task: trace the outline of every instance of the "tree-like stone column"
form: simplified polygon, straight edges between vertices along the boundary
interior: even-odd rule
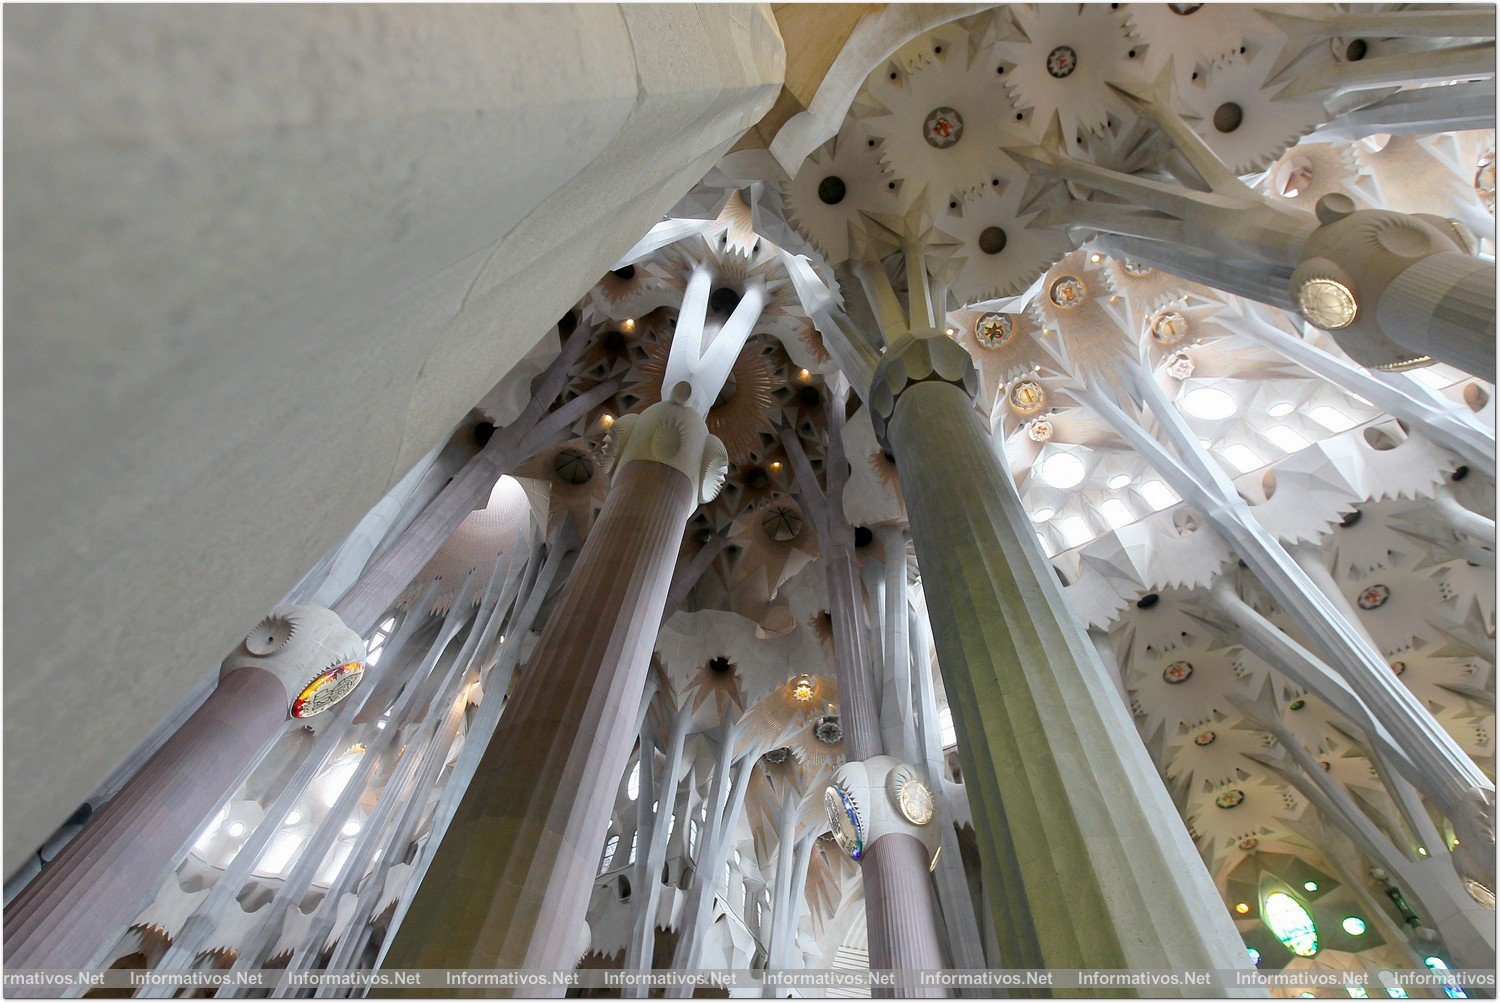
[[[365,658],[365,643],[328,609],[290,604],[276,608],[225,661],[219,685],[191,717],[94,816],[74,840],[4,910],[4,947],[8,969],[73,969],[93,967],[149,900],[167,873],[197,836],[200,827],[253,767],[291,714],[305,717],[329,705],[320,701],[346,687],[355,670],[337,671]],[[17,986],[9,990],[18,995],[52,995],[55,990]],[[293,703],[320,678],[328,681],[306,702]]]
[[[716,495],[728,466],[724,449],[696,413],[674,401],[663,401],[614,425],[616,472],[606,502],[491,742],[393,942],[384,964],[394,967],[569,969],[576,959],[598,855],[618,785],[637,731],[636,714],[682,534],[693,509]]]
[[[825,467],[827,488],[820,486],[797,436],[788,430],[782,438],[797,477],[800,499],[817,535],[826,575],[845,754],[851,763],[879,756],[885,749],[875,688],[877,682],[861,592],[860,569],[854,550],[854,532],[843,510],[843,494],[849,475],[843,444],[844,409],[849,387],[841,378],[830,389]],[[943,967],[943,956],[937,930],[937,913],[930,873],[930,855],[920,841],[905,832],[872,833],[860,864],[866,890],[866,920],[871,966],[878,969],[937,969]],[[928,988],[913,993],[918,996],[944,996],[942,989]],[[906,617],[904,597],[900,616]]]
[[[1084,629],[1072,619],[1055,573],[1042,552],[1016,492],[972,406],[978,377],[966,352],[931,328],[885,354],[868,398],[877,432],[894,454],[907,506],[941,669],[959,732],[965,779],[984,856],[1001,956],[1008,967],[1243,968],[1249,965],[1242,943]]]

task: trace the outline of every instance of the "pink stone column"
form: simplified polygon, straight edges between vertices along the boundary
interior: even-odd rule
[[[284,685],[272,671],[246,667],[228,675],[202,705],[113,798],[106,802],[71,843],[4,910],[4,941],[6,970],[82,968],[96,964],[95,954],[109,948],[151,898],[181,849],[189,845],[200,827],[287,719],[288,702]],[[55,990],[14,986],[8,991],[14,995],[52,996]]]
[[[218,687],[126,784],[95,813],[74,840],[8,905],[3,916],[6,969],[92,968],[154,896],[160,884],[190,846],[199,829],[242,781],[287,722],[293,696],[324,670],[364,659],[364,642],[328,609],[303,605],[277,606],[224,661]],[[18,995],[28,995],[24,987],[12,987]]]
[[[685,473],[700,470],[705,433],[701,419],[676,404],[662,403],[617,424],[619,465],[604,506],[496,733],[384,961],[389,967],[570,969],[578,956],[588,900],[618,784],[636,737],[636,713],[686,522],[699,502],[699,484]]]
[[[940,969],[945,967],[935,919],[937,912],[930,874],[928,850],[919,839],[904,833],[887,833],[866,849],[860,862],[865,894],[868,946],[871,968],[897,968],[909,970]],[[949,994],[940,987],[919,987],[898,993],[876,989],[875,997],[944,997]]]

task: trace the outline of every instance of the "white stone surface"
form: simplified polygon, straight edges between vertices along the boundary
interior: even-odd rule
[[[5,870],[9,871],[62,820],[270,606],[481,398],[603,271],[691,187],[776,97],[785,55],[768,6],[341,6],[29,8],[6,11],[6,460],[8,533]]]

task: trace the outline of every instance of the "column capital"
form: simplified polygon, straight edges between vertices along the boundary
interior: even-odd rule
[[[286,690],[289,718],[306,718],[321,713],[349,695],[358,685],[363,674],[366,651],[364,640],[330,609],[313,605],[285,604],[276,606],[252,629],[221,665],[220,680],[246,667],[260,669],[276,677]]]
[[[869,394],[872,421],[877,438],[883,448],[889,449],[886,434],[887,427],[901,396],[910,386],[925,382],[946,382],[958,388],[973,400],[978,391],[978,372],[968,352],[937,328],[913,330],[908,339],[887,351],[876,369]]]
[[[862,761],[846,762],[836,770],[825,793],[825,805],[830,826],[840,847],[854,859],[859,859],[883,836],[895,833],[913,836],[926,846],[929,854],[936,852],[942,834],[933,823],[937,816],[934,795],[920,769],[894,757],[881,755]]]
[[[1416,271],[1427,278],[1426,286],[1446,275],[1448,284],[1481,265],[1473,257],[1478,245],[1470,231],[1455,220],[1424,213],[1408,214],[1379,209],[1358,209],[1353,199],[1339,191],[1322,196],[1315,207],[1319,225],[1304,242],[1288,286],[1297,311],[1311,324],[1330,333],[1357,363],[1370,368],[1399,369],[1429,361],[1419,334],[1427,328],[1438,305],[1437,296],[1419,294],[1404,306],[1416,311],[1393,331],[1383,321],[1390,308],[1381,306],[1388,290],[1397,285],[1403,273],[1432,259],[1428,268]]]
[[[698,504],[707,504],[717,496],[728,473],[727,451],[720,440],[709,432],[704,418],[683,404],[664,399],[639,413],[626,415],[617,420],[612,429],[609,452],[612,472],[635,460],[648,460],[677,468],[693,483]]]

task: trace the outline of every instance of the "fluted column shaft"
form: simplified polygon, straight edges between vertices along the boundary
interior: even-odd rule
[[[1238,935],[1090,641],[1072,616],[1013,485],[973,410],[970,391],[936,376],[909,382],[904,373],[922,374],[921,361],[877,375],[871,407],[889,409],[888,442],[896,458],[946,688],[959,726],[966,784],[994,896],[994,919],[1006,963],[1013,967],[1240,968],[1248,963]],[[949,358],[924,367],[929,374],[962,368]],[[881,397],[882,378],[894,394]]]
[[[945,966],[935,920],[936,911],[929,870],[929,853],[920,840],[904,833],[888,833],[868,847],[860,862],[864,885],[868,944],[872,968],[884,967],[876,959],[903,959],[912,969],[939,969]],[[905,997],[940,997],[948,995],[939,988],[916,988],[899,993]],[[896,994],[876,989],[875,996],[892,996]]]
[[[835,543],[824,555],[833,639],[834,657],[840,699],[839,710],[846,758],[852,761],[861,760],[883,753],[883,747],[877,703],[874,696],[874,682],[868,632],[860,614],[862,608],[860,570],[852,545]]]
[[[332,607],[360,635],[366,635],[412,580],[432,558],[463,521],[484,501],[506,469],[512,454],[508,441],[497,434],[442,490],[394,542],[368,565],[355,583]]]
[[[697,503],[695,485],[680,470],[646,458],[624,462],[523,677],[412,903],[385,962],[392,967],[495,967],[567,969],[575,960],[600,845],[634,737],[634,718],[684,527]]]
[[[190,718],[90,820],[83,830],[4,911],[4,944],[8,969],[90,968],[148,902],[179,853],[191,843],[201,825],[259,757],[266,744],[288,717],[285,685],[272,672],[248,667],[229,674]],[[9,990],[16,995],[33,995],[19,985]]]

